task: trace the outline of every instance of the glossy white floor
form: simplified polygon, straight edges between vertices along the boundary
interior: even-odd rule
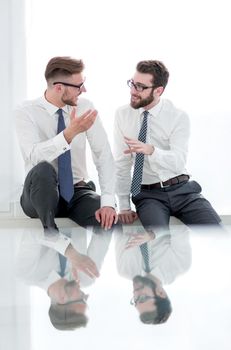
[[[171,300],[173,311],[168,321],[161,325],[145,325],[140,322],[136,309],[129,304],[132,296],[132,282],[118,275],[117,266],[115,260],[115,236],[111,241],[102,266],[100,276],[95,283],[83,290],[89,294],[87,315],[89,320],[86,328],[82,328],[71,331],[58,331],[51,325],[48,315],[50,303],[49,297],[43,289],[33,285],[35,282],[25,285],[21,278],[16,277],[15,272],[19,270],[22,238],[28,230],[21,227],[8,227],[4,224],[0,229],[1,248],[0,261],[1,280],[0,303],[0,350],[46,350],[54,349],[59,350],[80,348],[85,350],[96,349],[129,349],[138,350],[152,348],[160,350],[192,350],[229,350],[231,342],[230,326],[231,322],[231,236],[230,231],[224,234],[207,231],[190,232],[187,251],[192,257],[191,264],[186,264],[188,270],[177,276],[174,282],[164,286]],[[28,260],[26,274],[31,275],[33,268]]]

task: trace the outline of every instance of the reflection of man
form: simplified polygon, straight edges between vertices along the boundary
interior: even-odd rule
[[[87,309],[87,302],[88,296],[80,288],[79,283],[74,280],[68,281],[64,278],[59,279],[48,287],[48,294],[51,299],[51,305],[49,310],[49,314],[51,322],[55,328],[62,330],[69,330],[81,327],[87,325],[88,319],[85,314]]]
[[[149,324],[158,324],[166,322],[170,315],[172,311],[171,303],[164,289],[160,280],[154,276],[149,274],[144,277],[138,275],[133,278],[133,297],[130,304],[135,306],[140,316],[140,320],[144,323]]]
[[[130,303],[135,306],[140,316],[141,322],[153,324],[162,323],[166,321],[170,315],[172,310],[171,303],[163,285],[172,283],[178,275],[182,274],[190,267],[191,261],[191,249],[189,241],[189,233],[186,227],[179,225],[170,228],[170,231],[163,231],[157,235],[155,239],[148,233],[144,231],[143,226],[129,225],[125,225],[123,234],[118,233],[116,236],[116,242],[115,246],[117,269],[120,275],[133,281],[133,297]],[[143,252],[141,248],[145,243],[147,244],[148,266]]]
[[[85,79],[83,74],[84,66],[83,62],[69,57],[54,57],[48,62],[45,73],[47,88],[43,96],[35,100],[26,102],[15,111],[16,123],[16,129],[25,164],[27,174],[21,199],[21,204],[26,216],[40,218],[44,228],[49,231],[57,228],[53,217],[68,217],[81,226],[101,226],[106,229],[110,228],[116,220],[114,192],[114,163],[107,137],[97,112],[90,101],[80,98],[81,93],[86,92]],[[101,192],[101,197],[95,193],[92,182],[87,182],[88,178],[86,156],[86,145],[88,141],[98,173]]]
[[[119,217],[123,223],[132,223],[138,216],[146,230],[158,227],[168,227],[170,216],[175,216],[187,225],[218,225],[221,220],[211,205],[201,194],[201,187],[196,181],[189,181],[189,176],[185,167],[187,158],[190,129],[189,119],[186,113],[176,108],[171,101],[160,98],[168,82],[169,73],[163,63],[155,60],[148,61],[142,61],[137,64],[137,69],[132,79],[128,81],[131,97],[130,104],[119,108],[116,114],[114,130],[115,134],[115,158],[117,169],[117,180],[116,191],[119,197],[120,211]],[[131,210],[130,201],[130,192],[136,209],[136,213]],[[133,177],[131,181],[131,170],[133,164],[134,166]]]
[[[70,238],[61,234],[46,237],[41,230],[25,231],[20,247],[17,263],[17,276],[21,278],[26,284],[38,286],[46,291],[51,300],[51,304],[49,312],[50,319],[55,328],[62,329],[72,329],[83,326],[86,326],[88,319],[86,315],[88,297],[80,288],[91,285],[99,274],[102,264],[110,243],[111,237],[106,231],[100,235],[96,234],[92,234],[89,244],[86,230],[73,227]],[[68,246],[63,254],[64,241]],[[69,252],[70,247],[72,255],[74,251],[75,259],[73,259]]]

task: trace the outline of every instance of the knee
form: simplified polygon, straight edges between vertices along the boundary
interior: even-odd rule
[[[57,182],[57,176],[56,172],[54,168],[50,163],[46,161],[43,161],[39,163],[32,169],[32,175],[35,180],[41,182],[45,181],[46,182]]]

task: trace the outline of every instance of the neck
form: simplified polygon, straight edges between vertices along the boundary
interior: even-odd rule
[[[156,106],[160,101],[160,97],[157,97],[152,101],[153,102],[143,108],[146,110],[149,110]]]
[[[45,92],[44,96],[47,101],[55,106],[58,106],[56,107],[61,108],[65,106],[65,105],[60,99],[60,98],[55,95],[54,95],[48,88]]]

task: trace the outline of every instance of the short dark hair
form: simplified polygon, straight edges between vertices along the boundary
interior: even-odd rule
[[[77,328],[84,327],[86,327],[88,320],[87,316],[81,313],[77,313],[73,310],[70,307],[70,305],[52,304],[51,305],[49,309],[49,314],[50,320],[52,324],[56,329],[61,330],[73,330]]]
[[[153,83],[156,87],[160,87],[161,85],[164,89],[165,88],[168,82],[169,74],[168,70],[162,62],[157,60],[145,60],[139,62],[136,67],[137,71],[141,73],[147,73],[152,75],[153,79]]]
[[[154,311],[144,312],[140,314],[140,319],[143,323],[148,324],[160,324],[166,322],[172,312],[172,308],[170,300],[168,296],[164,297],[160,297],[160,296],[156,294],[157,285],[155,281],[146,275],[147,276],[142,276],[138,275],[133,278],[133,281],[139,282],[147,286],[152,289],[155,298],[153,301],[153,306],[155,306],[155,310]]]
[[[64,76],[70,76],[77,73],[81,73],[82,72],[84,68],[84,64],[82,60],[78,60],[67,56],[56,56],[58,57],[53,57],[48,63],[46,67],[45,73],[45,77],[47,81],[51,79],[61,75]]]

